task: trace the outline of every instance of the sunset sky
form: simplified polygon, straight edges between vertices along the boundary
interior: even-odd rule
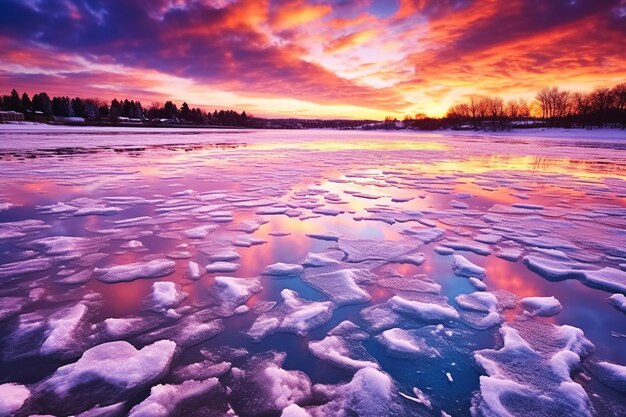
[[[278,1],[253,0],[0,0],[0,87],[4,95],[12,88],[32,94],[44,90],[51,95],[140,99],[144,105],[170,99],[206,109],[231,108],[261,116],[363,118],[401,117],[418,113],[441,116],[449,106],[471,94],[481,94],[532,98],[540,87],[557,85],[567,89],[585,90],[626,81],[626,0],[399,0]]]

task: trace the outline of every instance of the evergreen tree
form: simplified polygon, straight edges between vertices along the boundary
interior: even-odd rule
[[[14,88],[11,92],[10,96],[4,98],[4,105],[7,110],[11,111],[22,112],[23,110],[22,106],[22,102],[18,93]]]
[[[80,117],[87,118],[85,111],[85,105],[83,101],[83,100],[78,97],[75,98],[71,100],[71,105],[73,113],[75,116]]]
[[[32,109],[36,112],[38,111],[42,113],[47,116],[52,116],[53,112],[52,103],[49,96],[44,92],[39,93],[33,96],[32,105]]]
[[[184,102],[181,107],[180,112],[180,118],[183,120],[187,121],[191,121],[192,117],[191,115],[191,111],[187,103],[185,102]]]
[[[122,106],[122,105],[118,100],[114,98],[111,102],[109,114],[111,118],[114,112],[115,114],[115,118],[122,116],[123,111]]]
[[[170,119],[177,119],[177,113],[178,113],[176,105],[171,101],[167,101],[164,106],[163,113],[164,111],[164,117]]]
[[[135,119],[143,119],[143,109],[140,102],[138,101],[136,102],[132,102],[133,105],[130,109],[129,113],[129,117]]]
[[[121,116],[126,117],[130,117],[131,111],[135,104],[134,101],[130,101],[126,98],[122,103],[122,105]]]
[[[32,103],[27,93],[25,92],[22,94],[21,103],[23,111],[32,111]]]
[[[109,118],[111,123],[116,124],[119,122],[118,119],[120,116],[120,106],[115,106],[114,107],[113,102],[109,110]]]
[[[83,101],[83,107],[84,115],[81,117],[85,117],[88,120],[95,120],[98,116],[98,107],[96,101],[92,99],[88,99]]]

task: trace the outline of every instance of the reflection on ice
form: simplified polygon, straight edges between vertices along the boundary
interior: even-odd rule
[[[626,332],[626,157],[623,145],[601,140],[484,138],[442,134],[359,132],[251,132],[77,130],[0,132],[0,303],[0,415],[269,416],[491,416],[624,415]]]

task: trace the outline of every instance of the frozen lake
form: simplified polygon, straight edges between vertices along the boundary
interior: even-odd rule
[[[626,414],[626,131],[569,131],[484,134],[452,133],[86,128],[0,126],[0,415],[169,416],[526,416],[597,416]]]

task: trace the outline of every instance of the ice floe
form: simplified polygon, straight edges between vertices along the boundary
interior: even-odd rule
[[[45,339],[40,349],[42,354],[51,354],[63,351],[74,343],[73,333],[74,334],[87,312],[87,307],[80,303],[68,309],[56,313],[48,319],[48,329],[46,333]]]
[[[209,411],[204,408],[214,409],[212,411],[216,412],[220,411],[225,413],[227,409],[225,402],[225,395],[224,390],[217,378],[207,378],[209,379],[199,381],[193,380],[189,380],[177,385],[171,384],[161,384],[153,386],[150,391],[150,396],[130,410],[129,417],[166,417],[171,415],[176,412],[178,407],[184,404],[186,408],[196,400],[196,411],[202,410],[208,413]],[[222,404],[216,404],[216,396],[222,396]],[[207,401],[210,397],[211,401]]]
[[[63,410],[69,414],[82,412],[98,404],[109,404],[129,398],[133,394],[157,381],[165,375],[169,368],[177,345],[170,340],[161,340],[139,349],[124,341],[108,342],[87,350],[77,362],[62,366],[38,386],[32,396],[47,398],[45,402],[39,401],[35,411],[42,413]],[[89,393],[83,390],[89,385]]]
[[[320,268],[306,269],[303,278],[304,282],[324,293],[334,302],[340,305],[347,304],[354,304],[363,303],[368,301],[372,298],[369,293],[357,284],[372,282],[373,277],[368,270],[358,269],[346,269],[332,270],[328,272],[319,271]]]
[[[225,276],[215,276],[215,283],[218,292],[217,296],[225,302],[236,306],[244,303],[254,294],[262,290],[262,288],[258,278],[240,278]]]
[[[613,294],[613,295],[609,297],[609,301],[611,305],[612,305],[617,309],[625,313],[626,313],[626,296],[623,294]]]
[[[485,269],[473,263],[466,258],[462,255],[453,255],[453,262],[452,267],[454,274],[458,276],[465,277],[483,278],[487,275]]]
[[[239,269],[239,264],[230,262],[221,261],[217,261],[212,263],[205,266],[205,271],[211,273],[223,273],[234,272]]]
[[[524,309],[526,314],[530,315],[543,316],[545,317],[557,315],[562,309],[562,305],[555,297],[551,296],[552,297],[527,297],[520,300],[520,304]]]
[[[286,370],[281,367],[286,358],[286,353],[271,352],[258,355],[252,358],[239,368],[232,368],[228,386],[231,390],[229,398],[235,412],[241,415],[267,415],[272,413],[276,414],[293,404],[301,404],[309,400],[311,396],[311,381],[304,372],[296,370]]]
[[[311,238],[314,239],[330,241],[338,241],[342,236],[340,233],[331,231],[327,231],[329,232],[311,233],[307,233],[306,236]]]
[[[335,366],[351,370],[355,370],[367,367],[379,368],[378,364],[373,357],[370,356],[362,345],[362,341],[368,339],[369,335],[361,330],[358,326],[349,321],[344,321],[331,330],[323,340],[309,342],[309,349],[314,356]]]
[[[298,335],[305,335],[312,329],[328,321],[331,317],[334,305],[330,302],[319,302],[307,301],[299,298],[297,293],[291,290],[285,289],[280,292],[283,301],[269,311],[258,316],[248,332],[248,335],[252,337],[255,341],[259,341],[267,335],[278,331],[294,333]]]
[[[626,393],[626,366],[616,364],[608,362],[602,361],[591,365],[591,369],[593,373],[601,382],[623,393]]]
[[[429,346],[427,341],[420,337],[415,335],[409,330],[397,328],[393,328],[383,331],[380,335],[376,337],[379,342],[384,345],[389,353],[394,356],[403,357],[432,357],[439,356],[437,351]]]
[[[389,375],[372,367],[366,367],[357,371],[348,383],[336,385],[315,385],[312,390],[317,397],[321,397],[326,401],[323,405],[306,408],[312,417],[334,416],[346,416],[375,417],[382,416],[399,417],[407,414],[407,410],[402,407],[399,403],[395,385]]]
[[[181,290],[179,286],[173,282],[162,281],[153,283],[151,290],[146,302],[149,309],[160,312],[162,312],[177,306],[186,298],[188,294]]]
[[[138,262],[122,265],[117,265],[104,268],[95,268],[94,273],[97,279],[103,282],[112,283],[130,281],[142,278],[156,278],[169,275],[174,272],[176,264],[174,261],[167,259],[156,259],[150,261],[142,262]]]
[[[586,285],[592,287],[596,287],[608,291],[617,291],[622,293],[626,293],[626,272],[612,267],[606,267],[598,269],[593,265],[580,263],[569,261],[561,261],[530,255],[523,258],[523,262],[532,270],[544,277],[550,280],[577,279]]]
[[[278,277],[283,276],[291,276],[300,275],[304,270],[303,266],[299,264],[290,264],[279,262],[274,264],[267,266],[263,272],[264,275],[274,276]]]
[[[503,416],[514,415],[525,410],[537,410],[536,415],[541,416],[563,415],[584,416],[592,416],[590,401],[583,387],[572,380],[570,375],[580,363],[581,357],[589,353],[592,346],[579,329],[568,326],[556,326],[537,323],[533,323],[525,328],[503,326],[500,330],[503,340],[503,347],[498,350],[483,350],[475,352],[474,356],[479,365],[484,369],[487,376],[480,376],[480,392],[474,399],[472,414],[488,416],[493,415]],[[534,369],[542,369],[542,373],[536,373]],[[538,331],[540,336],[530,337]]]
[[[425,259],[423,253],[418,252],[419,244],[413,244],[410,242],[397,242],[382,240],[360,240],[340,239],[338,242],[338,248],[347,255],[345,261],[355,263],[367,261],[384,261],[394,263],[409,263],[417,265],[421,265]]]
[[[421,321],[430,322],[441,322],[460,318],[458,312],[453,308],[449,306],[444,306],[439,304],[410,300],[396,295],[389,299],[388,303],[392,310],[400,314],[406,315]]]

